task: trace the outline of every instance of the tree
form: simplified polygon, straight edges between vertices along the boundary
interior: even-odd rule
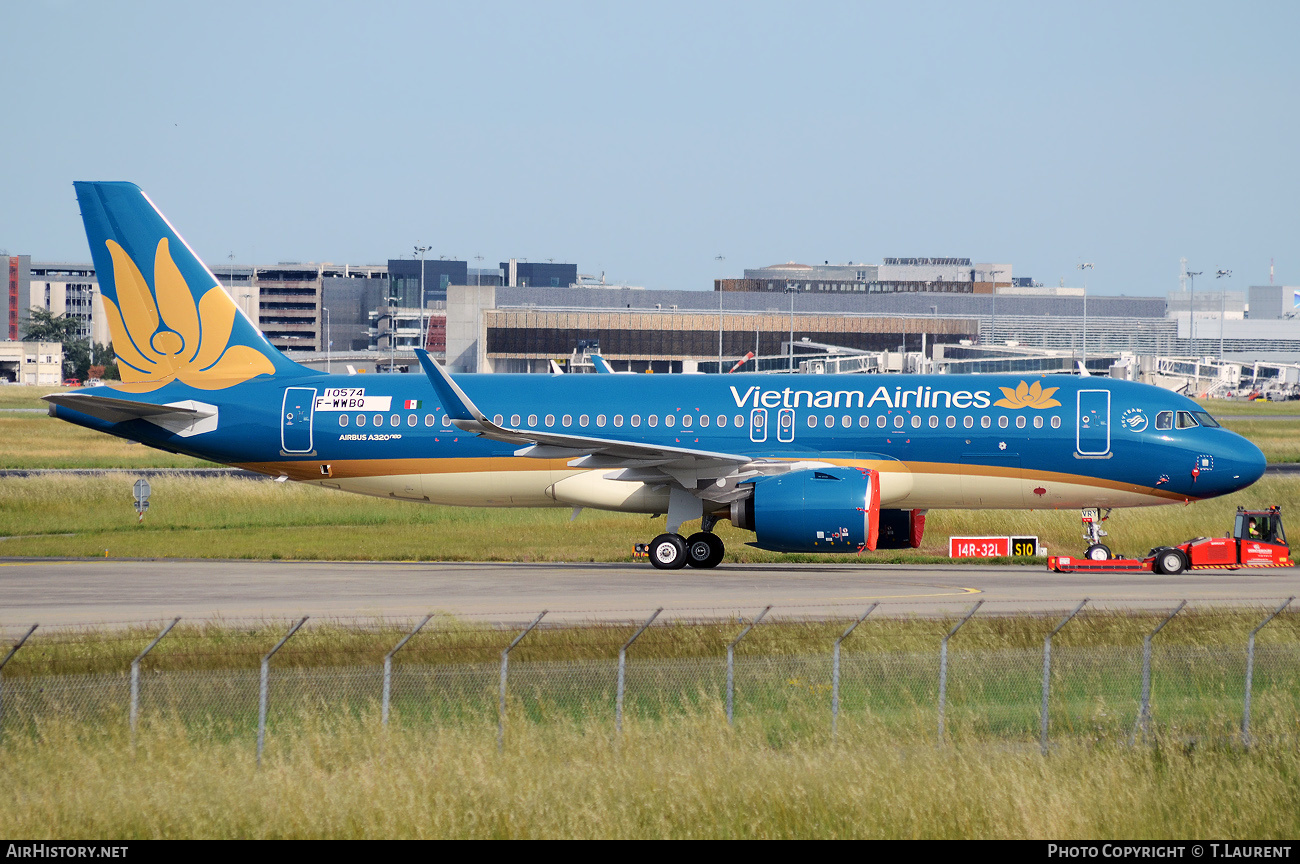
[[[63,378],[75,377],[84,378],[90,364],[90,345],[88,340],[80,338],[79,334],[81,323],[78,319],[56,314],[38,307],[31,307],[30,316],[24,327],[23,341],[60,342],[63,349]]]

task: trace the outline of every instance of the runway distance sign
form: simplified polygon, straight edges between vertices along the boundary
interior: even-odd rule
[[[949,537],[949,558],[1033,557],[1038,554],[1038,538],[1034,536],[1011,537],[1007,536],[977,536],[957,537]]]

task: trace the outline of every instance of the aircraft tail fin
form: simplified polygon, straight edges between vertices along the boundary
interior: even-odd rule
[[[135,392],[153,391],[175,380],[205,391],[223,389],[262,375],[304,375],[309,371],[289,360],[266,340],[199,258],[138,186],[132,183],[79,181],[74,184],[96,271],[122,383],[119,388]]]

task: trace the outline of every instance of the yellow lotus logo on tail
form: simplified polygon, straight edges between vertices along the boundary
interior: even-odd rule
[[[1018,410],[1024,408],[1043,409],[1058,407],[1061,403],[1052,397],[1059,387],[1043,388],[1040,383],[1036,381],[1031,386],[1022,380],[1014,390],[1007,387],[999,387],[1005,397],[992,403],[996,406]]]
[[[112,239],[106,241],[113,263],[117,302],[102,294],[124,390],[141,393],[155,390],[175,379],[198,389],[215,390],[239,384],[261,374],[274,374],[274,367],[268,358],[248,345],[228,345],[237,309],[231,299],[217,284],[202,295],[196,308],[193,294],[170,256],[168,239],[164,236],[157,245],[154,270],[154,293],[149,288],[139,268],[123,248]]]

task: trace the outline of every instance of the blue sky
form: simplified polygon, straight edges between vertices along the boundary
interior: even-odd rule
[[[0,139],[0,248],[42,259],[89,260],[71,184],[75,179],[128,179],[140,184],[208,263],[327,260],[363,263],[410,255],[412,244],[490,266],[510,256],[577,262],[580,270],[654,288],[708,288],[713,277],[780,261],[878,261],[885,256],[962,256],[1014,264],[1015,274],[1078,285],[1076,264],[1090,261],[1089,292],[1153,294],[1175,289],[1180,256],[1195,270],[1234,269],[1234,287],[1267,282],[1271,257],[1280,283],[1300,284],[1300,171],[1295,154],[1300,68],[1294,58],[1300,4],[1290,3],[528,3],[49,2],[13,3],[4,17],[0,73],[6,107]]]

